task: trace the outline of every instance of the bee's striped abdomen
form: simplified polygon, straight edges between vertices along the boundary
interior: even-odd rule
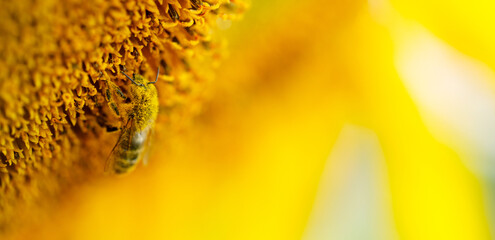
[[[120,144],[119,151],[115,151],[116,157],[115,155],[114,169],[116,173],[123,173],[128,172],[134,168],[140,159],[144,149],[144,144],[148,135],[148,128],[140,132],[135,132],[131,137],[129,132],[125,133],[124,138]]]

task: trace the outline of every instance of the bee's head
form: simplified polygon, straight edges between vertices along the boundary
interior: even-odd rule
[[[146,88],[147,82],[143,76],[138,74],[133,74],[132,79],[132,84],[137,86],[140,87]]]
[[[158,66],[157,74],[155,80],[156,81],[146,81],[144,77],[138,74],[133,74],[133,76],[132,78],[128,76],[125,72],[121,71],[132,83],[140,87],[147,88],[147,85],[150,84],[154,84],[157,82],[159,74],[160,69]]]

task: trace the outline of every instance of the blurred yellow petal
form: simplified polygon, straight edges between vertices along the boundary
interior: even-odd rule
[[[393,6],[397,8],[399,12],[409,19],[413,19],[419,22],[435,34],[463,52],[478,59],[488,64],[491,68],[495,68],[495,33],[492,29],[495,24],[495,18],[493,18],[493,12],[495,12],[495,2],[491,0],[463,1],[457,1],[439,0],[435,1],[419,0],[391,0]]]
[[[393,218],[390,189],[385,160],[377,136],[371,130],[355,125],[347,124],[342,129],[335,145],[327,161],[319,186],[313,209],[304,235],[304,239],[316,240],[321,239],[398,239],[398,235]]]
[[[460,160],[456,153],[437,141],[428,131],[407,91],[403,85],[394,69],[394,45],[387,29],[377,24],[363,16],[356,24],[358,31],[354,32],[349,39],[356,39],[355,44],[347,43],[355,47],[352,52],[346,53],[359,61],[360,71],[355,73],[356,79],[360,80],[361,85],[368,95],[367,102],[373,110],[370,123],[376,131],[382,144],[389,170],[392,193],[392,202],[400,236],[407,239],[464,239],[468,238],[487,239],[489,235],[480,187],[478,181]]]

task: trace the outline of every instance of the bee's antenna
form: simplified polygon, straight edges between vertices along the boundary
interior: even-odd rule
[[[125,75],[129,80],[132,80],[130,81],[136,85],[141,86],[145,86],[143,84],[135,82],[134,80],[125,73],[122,71],[120,72]]]
[[[155,81],[151,81],[147,83],[149,84],[155,84],[157,82],[160,70],[160,67],[158,67],[157,73]]]

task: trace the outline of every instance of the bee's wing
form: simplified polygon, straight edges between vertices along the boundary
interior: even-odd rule
[[[112,167],[115,161],[115,158],[114,153],[117,147],[118,146],[119,146],[123,139],[123,135],[125,134],[132,129],[133,119],[131,118],[129,118],[126,124],[123,129],[122,129],[119,137],[116,143],[112,149],[108,157],[107,158],[105,165],[104,170],[105,173],[109,173],[112,171]]]
[[[144,166],[145,164],[145,167],[148,163],[149,158],[150,154],[153,144],[152,145],[153,141],[154,133],[153,127],[150,127],[150,128],[148,131],[146,142],[143,150],[144,152],[142,160]]]

